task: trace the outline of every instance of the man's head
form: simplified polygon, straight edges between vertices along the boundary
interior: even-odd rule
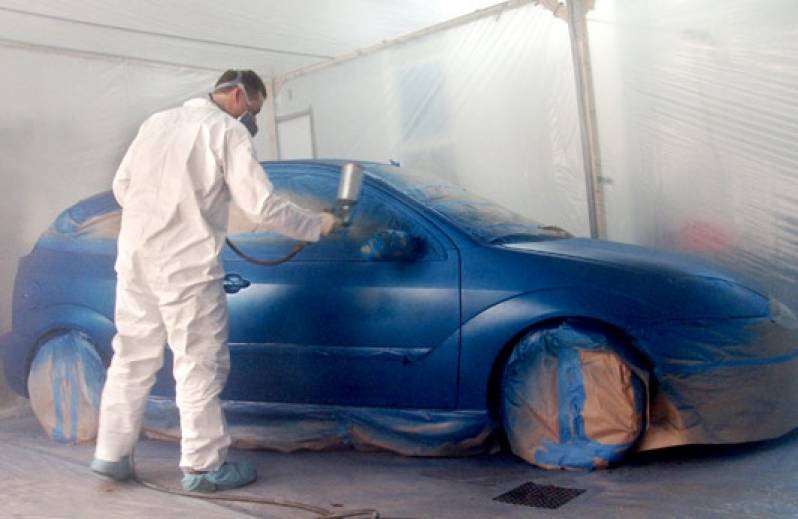
[[[240,119],[253,135],[258,130],[255,121],[255,117],[260,111],[267,96],[265,85],[259,76],[253,70],[227,70],[217,81],[214,90],[211,95],[214,101],[220,108],[233,117]]]

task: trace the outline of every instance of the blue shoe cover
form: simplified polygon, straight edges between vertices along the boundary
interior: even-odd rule
[[[188,473],[183,475],[182,482],[182,486],[184,490],[194,492],[214,492],[220,490],[227,490],[241,487],[249,484],[253,482],[257,479],[257,474],[253,464],[246,462],[225,462],[222,467],[215,471],[201,474],[194,474]]]
[[[91,470],[102,475],[118,481],[123,481],[129,479],[132,474],[131,468],[128,455],[117,461],[108,461],[94,458],[90,465]]]

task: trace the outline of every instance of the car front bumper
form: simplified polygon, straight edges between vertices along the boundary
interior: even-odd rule
[[[687,444],[720,444],[763,440],[778,437],[798,427],[798,323],[789,310],[775,303],[768,317],[667,323],[648,328],[637,335],[641,345],[655,360],[656,386],[651,388],[649,426],[638,448],[644,450]]]

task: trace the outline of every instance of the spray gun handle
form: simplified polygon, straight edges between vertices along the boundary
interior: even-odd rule
[[[339,230],[349,224],[345,223],[344,216],[340,207],[336,207],[334,208],[325,209],[321,212],[327,213],[335,217],[336,222],[331,231],[332,232]]]
[[[341,219],[343,227],[351,225],[352,208],[353,206],[351,204],[339,203],[334,210],[333,214]]]

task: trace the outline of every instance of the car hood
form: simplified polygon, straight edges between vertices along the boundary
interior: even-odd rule
[[[731,275],[720,270],[702,259],[677,253],[608,241],[589,239],[567,239],[561,240],[534,242],[512,243],[501,245],[501,247],[514,250],[567,256],[584,260],[609,264],[637,270],[665,272],[672,274],[698,276],[734,281]]]

